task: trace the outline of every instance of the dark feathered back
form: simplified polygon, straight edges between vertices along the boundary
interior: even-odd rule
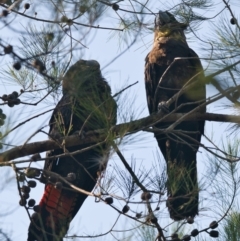
[[[53,112],[50,123],[49,137],[59,143],[59,148],[48,153],[47,157],[52,157],[58,155],[63,155],[63,157],[46,160],[44,170],[58,174],[65,178],[70,175],[75,177],[69,182],[82,189],[91,192],[96,183],[99,173],[106,164],[109,157],[110,146],[106,143],[93,148],[89,147],[99,142],[96,136],[96,143],[79,145],[65,148],[64,143],[59,142],[58,138],[68,136],[74,134],[79,134],[79,138],[84,138],[84,133],[91,130],[103,129],[107,129],[116,124],[116,104],[111,95],[111,90],[109,86],[102,76],[98,62],[93,60],[89,61],[81,60],[70,67],[63,80],[63,96]],[[60,180],[56,180],[47,172],[43,172],[42,179],[46,183],[45,187],[45,191],[39,204],[40,208],[39,213],[34,215],[29,227],[28,241],[61,241],[67,232],[70,223],[81,207],[87,195],[75,191]],[[89,150],[76,154],[70,154],[85,148],[90,148]]]

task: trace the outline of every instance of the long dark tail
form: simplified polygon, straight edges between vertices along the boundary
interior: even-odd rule
[[[196,159],[191,160],[187,159],[189,160],[178,162],[179,161],[167,162],[168,184],[167,183],[168,191],[168,195],[167,206],[169,210],[170,217],[176,221],[184,219],[190,216],[195,217],[198,213],[198,206],[199,198],[198,191],[197,174]]]
[[[47,184],[45,188],[44,194],[40,202],[38,212],[33,215],[28,231],[28,241],[62,241],[64,236],[68,230],[69,224],[73,217],[73,213],[76,208],[76,205],[78,205],[77,209],[79,209],[86,197],[85,196],[75,192],[63,189],[57,189],[51,184]],[[79,200],[80,196],[82,196],[83,200]]]
[[[177,221],[182,220],[191,216],[193,219],[198,213],[199,193],[197,177],[197,152],[199,147],[199,143],[201,139],[201,135],[198,130],[199,128],[199,122],[187,122],[178,125],[179,130],[187,131],[193,133],[186,135],[172,135],[171,133],[166,135],[164,134],[155,134],[159,146],[166,162],[167,166],[167,171],[168,179],[167,183],[168,197],[166,204],[168,208],[170,216],[173,220]],[[168,124],[161,126],[163,125],[157,126],[160,128],[164,128],[168,127],[172,123]]]
[[[28,232],[28,237],[27,241],[62,241],[68,230],[70,223],[81,207],[87,197],[87,195],[75,191],[63,182],[56,180],[51,180],[51,175],[43,173],[42,177],[44,183],[46,183],[43,196],[38,206],[38,210],[36,210],[32,217]],[[97,177],[97,171],[99,170],[100,160],[102,155],[99,154],[99,150],[91,150],[75,155],[73,159],[68,157],[55,160],[51,162],[46,160],[44,170],[55,172],[65,178],[70,178],[69,174],[73,175],[70,182],[81,189],[91,192],[96,183]],[[68,150],[71,152],[84,148],[86,146],[78,146]],[[54,152],[48,155],[56,155],[60,153]],[[51,181],[51,183],[47,182]]]

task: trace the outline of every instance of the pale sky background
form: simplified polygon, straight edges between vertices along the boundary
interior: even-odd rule
[[[144,117],[148,115],[144,84],[144,60],[146,55],[150,50],[152,45],[153,35],[150,33],[143,36],[124,54],[102,71],[103,75],[111,86],[113,95],[122,88],[137,81],[139,82],[124,94],[128,95],[126,102],[129,109],[138,109],[136,119]],[[9,234],[11,241],[26,241],[29,220],[26,212],[23,207],[19,207],[19,196],[16,187],[13,171],[9,168],[0,168],[1,182],[0,191],[0,229]],[[91,235],[103,233],[109,230],[118,216],[117,212],[107,205],[103,203],[95,203],[93,198],[89,197],[85,202],[83,206],[71,224],[70,230],[69,234],[87,235]],[[94,59],[98,61],[102,68],[117,55],[126,48],[126,44],[122,44],[121,49],[119,46],[119,39],[121,43],[122,34],[119,32],[120,40],[117,36],[110,38],[114,32],[107,30],[97,30],[96,32],[92,31],[93,41],[89,44],[87,49],[80,54],[74,54],[75,61],[81,58],[86,59]],[[134,142],[120,147],[128,161],[135,158],[137,165],[142,164],[146,169],[150,169],[154,160],[157,160],[158,150],[156,142],[152,134],[140,133],[134,140]],[[48,123],[51,113],[49,113],[24,125],[19,129],[10,135],[9,141],[17,145],[21,145],[38,129]],[[36,107],[26,107],[22,105],[18,105],[11,109],[6,106],[3,107],[4,112],[11,116],[10,125],[14,126],[18,123],[23,121],[28,116],[32,116],[40,111],[44,111],[54,107],[54,102]],[[227,135],[225,131],[229,125],[210,122],[206,122],[205,129],[206,136],[213,137],[214,143],[220,146]],[[0,21],[0,37],[16,48],[21,46],[16,46],[19,34],[12,31]],[[14,82],[9,82],[0,71],[0,97],[4,94],[9,94],[14,90],[19,91],[22,87],[16,86]],[[206,172],[206,153],[200,147],[198,158],[198,173],[199,181]],[[196,220],[196,226],[206,227],[212,220],[213,214],[202,210]],[[203,44],[191,34],[187,36],[189,41],[189,45],[197,52],[200,57],[203,57],[204,53],[202,49]],[[223,108],[221,104],[226,100],[222,100],[217,103],[207,107],[208,112],[229,113],[233,113],[233,110]],[[137,224],[124,217],[121,217],[115,229],[118,230],[131,228]],[[199,37],[203,39],[211,35],[210,25],[206,23],[199,26],[199,31],[196,32]],[[43,185],[38,183],[37,188],[32,190],[31,195],[38,203],[43,193]],[[217,5],[213,8],[211,12],[201,12],[206,16],[213,16],[223,8],[222,1],[216,0]],[[11,25],[9,25],[21,30],[25,23],[23,18],[17,17]],[[154,12],[167,9],[164,4],[160,1],[153,4],[151,10]],[[6,57],[0,57],[1,69],[6,65],[12,65],[12,60]],[[30,140],[35,141],[46,140],[48,137],[42,134],[38,134]],[[233,11],[238,14],[240,11],[240,4],[237,0],[233,2]],[[106,24],[109,26],[116,23],[117,14],[111,18],[109,17]],[[109,163],[110,164],[114,162],[121,166],[121,162],[116,155],[113,155]],[[172,221],[167,217],[159,221],[163,227]],[[134,205],[132,210],[144,211],[144,205]],[[107,241],[114,240],[113,236],[109,235],[98,239]],[[214,93],[214,88],[208,86],[207,91],[208,97]],[[119,238],[131,234],[126,232],[125,234],[121,233],[113,233]],[[230,13],[226,9],[223,14],[230,20]],[[166,216],[167,210],[163,204],[162,216]],[[217,24],[218,17],[211,22]],[[39,11],[38,17],[45,14]],[[203,143],[207,144],[205,138],[202,138]],[[230,23],[228,28],[235,28]],[[178,1],[171,1],[172,5]],[[119,207],[123,204],[115,203]],[[153,15],[150,20],[154,21]],[[135,216],[133,212],[128,213]],[[131,103],[134,97],[134,104]],[[113,23],[109,22],[112,18]],[[191,225],[190,230],[194,228]],[[39,6],[34,10],[37,11]]]

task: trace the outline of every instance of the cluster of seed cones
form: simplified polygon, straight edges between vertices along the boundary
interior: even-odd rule
[[[13,90],[12,94],[6,95],[5,93],[2,97],[2,100],[6,102],[7,102],[7,103],[9,107],[13,107],[15,105],[19,105],[21,101],[20,100],[18,97],[19,96],[18,92],[14,91]]]

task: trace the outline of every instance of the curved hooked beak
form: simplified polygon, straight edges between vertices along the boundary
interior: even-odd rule
[[[164,25],[170,22],[171,20],[167,12],[159,11],[159,12],[155,19],[155,26],[159,26],[159,27]]]
[[[100,69],[100,64],[95,60],[88,60],[80,59],[78,62],[83,65],[91,67],[95,67]]]
[[[169,24],[170,27],[173,27],[183,29],[183,30],[187,28],[188,26],[188,24],[178,22],[172,14],[167,11],[159,11],[159,12],[155,19],[155,29],[156,29],[160,30],[161,28],[162,27]]]

